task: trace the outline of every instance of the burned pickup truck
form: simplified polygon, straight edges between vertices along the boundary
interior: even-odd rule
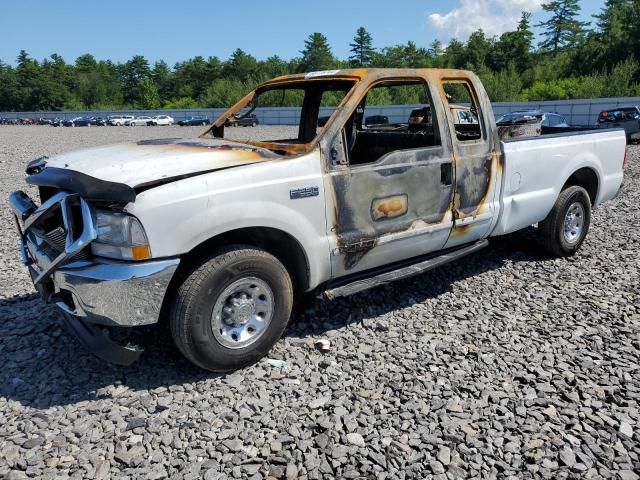
[[[115,345],[105,333],[112,327],[133,327],[168,321],[177,347],[192,363],[211,371],[229,371],[255,362],[275,344],[287,325],[295,298],[311,292],[332,299],[408,277],[461,258],[488,246],[488,238],[536,225],[542,245],[554,256],[574,255],[586,237],[593,208],[616,196],[622,183],[626,144],[624,130],[584,132],[500,141],[488,97],[479,79],[469,71],[424,69],[359,69],[317,72],[280,77],[259,86],[222,115],[199,138],[155,140],[94,148],[42,159],[28,164],[26,181],[39,188],[39,205],[20,190],[9,198],[20,229],[23,259],[42,298],[57,305],[75,332],[97,355],[123,363],[135,360],[139,351]],[[288,138],[242,141],[228,138],[225,122],[286,98],[286,106],[299,101],[299,122]],[[428,111],[419,122],[393,118],[383,125],[364,125],[368,100],[393,97],[398,92],[412,96]],[[461,123],[452,105],[469,105],[478,121]],[[335,107],[325,126],[317,127],[320,106]]]

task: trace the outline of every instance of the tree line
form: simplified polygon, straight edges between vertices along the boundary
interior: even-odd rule
[[[426,46],[418,46],[415,42],[375,49],[372,35],[362,26],[358,29],[350,46],[351,56],[347,59],[336,58],[326,37],[317,31],[307,38],[298,57],[286,60],[274,55],[262,61],[239,48],[227,59],[197,56],[171,66],[161,60],[151,65],[143,56],[137,55],[123,63],[99,60],[87,53],[69,64],[57,53],[39,62],[21,50],[15,67],[0,61],[0,111],[66,110],[139,108],[144,109],[170,108],[227,107],[256,85],[273,77],[290,73],[353,67],[463,68],[478,72],[492,101],[523,101],[630,96],[640,95],[640,0],[608,0],[590,22],[580,21],[580,0],[552,0],[543,5],[545,20],[533,26],[530,13],[523,12],[516,29],[495,37],[488,36],[481,30],[472,33],[467,41],[451,40],[446,46],[437,40]],[[533,28],[541,28],[541,41],[535,44]]]

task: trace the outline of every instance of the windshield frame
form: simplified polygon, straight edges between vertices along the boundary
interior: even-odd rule
[[[361,78],[357,76],[345,75],[333,75],[324,77],[306,78],[294,78],[276,79],[260,85],[241,99],[217,118],[213,124],[200,137],[224,138],[224,129],[225,122],[247,107],[251,108],[251,103],[261,94],[268,91],[284,89],[301,89],[306,90],[310,84],[316,83],[350,82],[351,86],[334,110],[322,130],[308,143],[285,143],[274,141],[240,140],[229,138],[229,141],[239,142],[288,154],[298,154],[310,152],[316,147],[327,130],[326,126],[332,121],[349,100],[356,90]],[[249,111],[254,114],[255,109]],[[303,120],[301,118],[299,126]]]

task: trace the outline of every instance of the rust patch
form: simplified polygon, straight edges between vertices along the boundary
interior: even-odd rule
[[[472,225],[473,224],[465,224],[463,225],[454,225],[454,227],[451,231],[451,236],[454,237],[459,237],[463,236],[468,233]]]
[[[408,207],[408,198],[406,194],[402,194],[389,197],[381,198],[373,200],[371,210],[372,218],[377,221],[378,220],[398,217],[407,213]]]
[[[212,154],[217,151],[228,156],[223,160],[230,165],[263,162],[269,160],[282,158],[283,157],[267,149],[249,146],[238,143],[215,143],[204,141],[169,138],[165,139],[139,140],[136,145],[141,146],[162,147],[163,151],[167,151],[183,149],[191,149],[194,153],[203,154]]]

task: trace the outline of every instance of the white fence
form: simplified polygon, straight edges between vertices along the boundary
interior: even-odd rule
[[[499,116],[505,113],[518,110],[540,110],[548,112],[556,112],[565,116],[571,125],[590,125],[594,124],[600,111],[623,106],[640,105],[640,97],[621,97],[619,98],[572,100],[545,101],[541,102],[497,102],[492,104],[495,116]],[[193,116],[206,116],[211,119],[217,118],[225,109],[147,110],[87,111],[41,112],[0,112],[0,118],[57,118],[68,119],[83,116],[89,116],[104,117],[115,114],[146,115],[152,116],[162,114],[170,115],[177,121]],[[255,109],[255,113],[262,124],[282,125],[297,124],[299,120],[300,109],[292,107],[267,107]],[[391,122],[405,122],[408,118],[411,110],[420,105],[400,105],[402,106],[367,107],[364,115],[386,115]],[[329,115],[333,109],[322,107],[320,116]]]

